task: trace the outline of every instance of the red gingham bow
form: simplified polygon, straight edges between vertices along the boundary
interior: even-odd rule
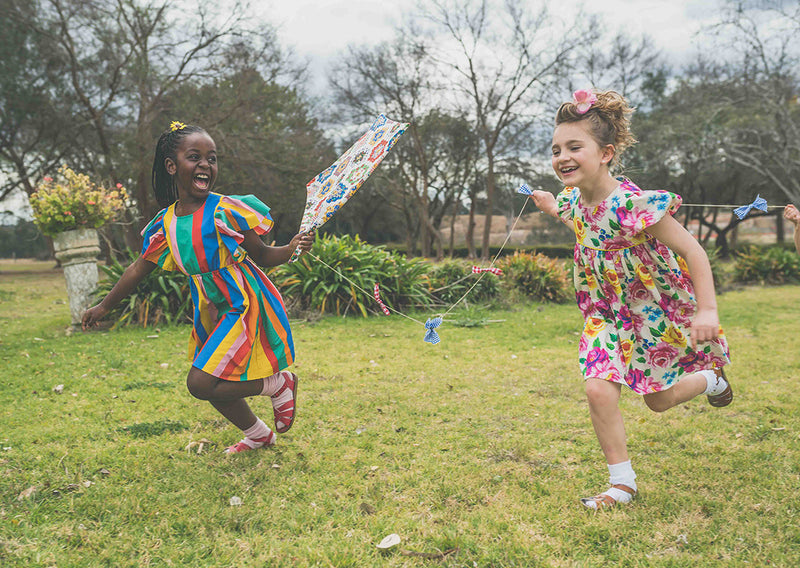
[[[375,282],[374,289],[374,296],[376,301],[379,305],[385,315],[390,315],[389,308],[384,304],[380,298],[380,293],[379,284]]]
[[[490,272],[496,275],[502,275],[502,270],[498,268],[494,267],[488,268],[483,268],[476,266],[472,266],[472,274],[476,274],[484,272]]]

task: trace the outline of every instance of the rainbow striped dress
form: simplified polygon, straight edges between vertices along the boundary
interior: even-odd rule
[[[225,196],[211,192],[203,206],[191,215],[180,216],[175,214],[175,203],[160,212],[141,232],[144,238],[142,257],[165,270],[179,270],[189,276],[194,310],[193,326],[189,346],[189,357],[195,367],[221,379],[240,381],[264,378],[290,366],[294,359],[294,347],[287,315],[279,292],[262,271],[249,259],[241,245],[244,231],[253,230],[260,235],[268,232],[273,224],[268,207],[254,196]],[[218,320],[213,318],[211,305],[217,308]]]

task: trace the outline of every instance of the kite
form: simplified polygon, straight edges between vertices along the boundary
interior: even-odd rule
[[[306,205],[300,227],[300,232],[314,231],[326,222],[350,199],[379,164],[406,129],[409,123],[394,122],[381,113],[365,133],[329,167],[309,181],[306,187],[307,194]],[[294,262],[301,252],[297,248],[289,262]]]

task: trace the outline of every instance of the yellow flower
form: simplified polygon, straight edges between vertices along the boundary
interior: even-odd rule
[[[604,275],[606,280],[613,288],[616,294],[620,295],[622,292],[618,274],[614,270],[610,269],[605,271]]]
[[[689,276],[689,271],[688,266],[685,261],[682,257],[676,255],[676,258],[678,266],[685,276]]]
[[[671,325],[662,336],[662,340],[667,343],[677,347],[685,347],[687,343],[685,335],[683,334],[681,330]]]
[[[643,264],[639,264],[636,268],[637,275],[643,284],[648,287],[653,287],[654,283],[652,277]]]
[[[597,282],[594,276],[590,270],[588,266],[587,266],[585,270],[585,277],[586,275],[587,284],[590,289],[594,289],[598,287]]]
[[[597,318],[592,317],[587,320],[585,325],[584,332],[587,336],[591,337],[595,337],[598,333],[604,329],[606,325],[603,319]]]
[[[586,236],[585,227],[581,218],[577,216],[574,220],[574,226],[575,232],[578,242],[582,244]]]
[[[631,359],[634,345],[632,341],[626,339],[620,340],[621,353],[624,364],[628,365]]]
[[[170,124],[170,131],[173,132],[177,130],[181,130],[187,126],[183,123],[178,121],[172,121]]]

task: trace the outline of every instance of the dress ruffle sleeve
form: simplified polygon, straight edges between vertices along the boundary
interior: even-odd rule
[[[243,233],[248,230],[253,230],[260,236],[270,231],[274,223],[269,213],[270,208],[256,197],[252,195],[243,196],[222,196],[214,214],[216,226],[222,242],[229,251],[234,254],[244,239]]]
[[[673,215],[681,205],[682,199],[679,195],[663,190],[639,190],[635,191],[623,191],[619,197],[619,203],[615,205],[616,218],[622,233],[629,235],[637,234],[660,221],[666,214]]]
[[[164,270],[172,271],[179,270],[167,242],[164,225],[164,215],[168,209],[164,209],[155,216],[142,231],[143,243],[141,255],[144,259],[157,265]]]
[[[578,188],[572,187],[567,187],[556,196],[557,209],[559,218],[565,221],[571,222],[574,216],[574,212],[573,208],[576,200],[579,196],[579,192]]]

